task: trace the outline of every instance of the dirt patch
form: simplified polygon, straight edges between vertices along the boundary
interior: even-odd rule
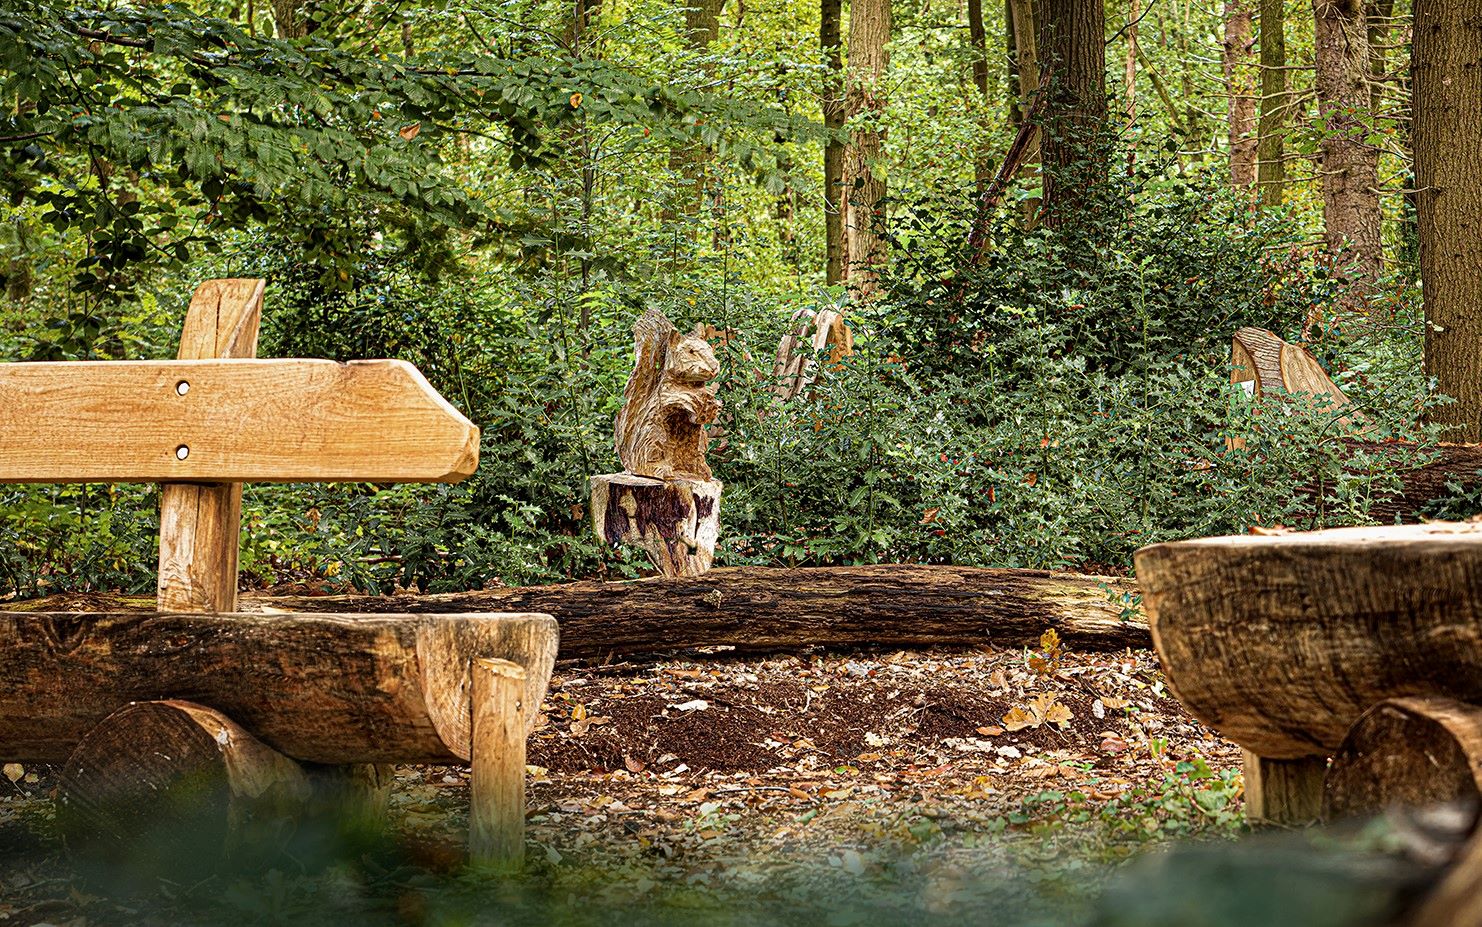
[[[1047,669],[1022,652],[996,651],[967,655],[899,653],[883,659],[786,657],[756,662],[673,663],[657,667],[569,668],[557,673],[530,746],[530,762],[553,775],[590,774],[781,773],[863,763],[939,763],[943,757],[988,757],[996,768],[1046,752],[1075,756],[1089,766],[1100,767],[1151,742],[1150,737],[1173,726],[1210,737],[1169,698],[1147,654],[1077,656]]]

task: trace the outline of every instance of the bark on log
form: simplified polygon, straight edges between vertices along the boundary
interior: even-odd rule
[[[591,476],[591,511],[597,539],[611,546],[627,544],[642,548],[658,571],[665,577],[696,577],[710,569],[719,532],[719,512],[722,488],[721,481],[680,478],[660,479],[628,473]]]
[[[135,702],[117,710],[89,731],[65,763],[59,782],[59,820],[69,843],[74,846],[127,848],[149,833],[162,838],[186,833],[192,847],[215,855],[236,841],[249,841],[273,829],[277,823],[296,816],[313,791],[309,777],[299,765],[261,742],[221,713],[184,701]]]
[[[1323,818],[1328,819],[1377,814],[1392,806],[1421,807],[1457,802],[1476,807],[1482,795],[1482,708],[1443,697],[1390,699],[1373,706],[1351,727],[1328,771],[1324,785]]]
[[[8,709],[0,717],[0,758],[19,761],[60,762],[105,716],[134,700],[183,699],[220,711],[278,751],[296,759],[321,763],[456,762],[470,757],[470,664],[476,658],[506,658],[527,669],[529,702],[540,703],[557,652],[555,622],[547,615],[241,615],[124,613],[103,614],[9,613],[0,616],[0,686]]]
[[[877,565],[791,569],[752,567],[714,569],[699,578],[673,580],[659,577],[623,582],[584,581],[570,584],[422,596],[243,597],[243,609],[267,608],[298,612],[517,610],[536,610],[556,615],[561,627],[561,658],[598,659],[628,657],[697,648],[723,647],[746,653],[787,652],[813,648],[1033,645],[1047,628],[1054,628],[1071,647],[1094,652],[1149,647],[1148,627],[1138,619],[1121,620],[1121,605],[1111,599],[1136,589],[1129,579],[1041,571],[922,565]]]
[[[1435,461],[1401,472],[1402,489],[1398,495],[1376,500],[1369,513],[1372,520],[1381,524],[1392,524],[1397,520],[1407,523],[1417,522],[1428,503],[1452,495],[1447,483],[1455,483],[1474,491],[1482,484],[1482,444],[1439,444],[1434,447]],[[1396,457],[1403,459],[1414,456],[1416,449],[1410,445],[1355,442],[1353,446],[1381,458]],[[1469,513],[1457,513],[1457,518]]]
[[[1157,545],[1139,550],[1135,561],[1153,637],[1170,687],[1195,717],[1249,750],[1272,760],[1329,755],[1340,746],[1350,726],[1372,705],[1386,698],[1430,695],[1482,701],[1482,600],[1475,594],[1482,577],[1482,524],[1437,524],[1347,529],[1281,535],[1224,537]]]

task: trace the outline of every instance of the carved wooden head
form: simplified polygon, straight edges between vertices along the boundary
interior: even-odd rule
[[[675,332],[670,335],[666,361],[666,366],[673,377],[680,381],[700,385],[719,375],[719,364],[713,348],[706,340],[694,334],[684,335]]]

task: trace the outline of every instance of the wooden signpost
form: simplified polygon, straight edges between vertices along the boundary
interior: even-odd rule
[[[201,285],[189,306],[177,361],[0,364],[0,482],[157,482],[162,484],[157,612],[121,614],[30,613],[0,621],[0,697],[13,709],[0,713],[0,759],[65,763],[60,797],[99,831],[121,841],[168,786],[206,776],[221,781],[234,820],[309,794],[309,776],[297,761],[339,764],[466,761],[475,766],[471,848],[477,861],[512,867],[523,855],[524,736],[547,686],[557,646],[556,621],[546,614],[236,615],[242,483],[262,481],[457,481],[475,472],[479,431],[405,361],[256,360],[264,280],[212,280]]]

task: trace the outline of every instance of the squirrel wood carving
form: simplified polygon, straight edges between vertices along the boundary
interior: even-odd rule
[[[651,308],[639,319],[634,328],[635,365],[624,391],[624,400],[615,422],[616,448],[626,472],[661,479],[684,478],[709,480],[713,477],[705,458],[709,441],[704,427],[717,419],[722,405],[711,382],[719,373],[719,365],[712,346],[697,333],[680,334],[662,312]]]

